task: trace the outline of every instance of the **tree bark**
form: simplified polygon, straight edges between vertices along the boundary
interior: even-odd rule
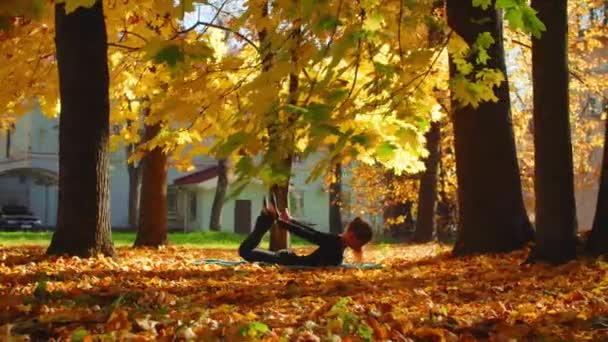
[[[167,157],[160,147],[156,147],[145,155],[142,160],[142,184],[139,223],[134,247],[148,246],[155,247],[167,244],[167,202],[166,198],[167,192],[166,186],[167,172]],[[161,123],[157,123],[152,125],[145,125],[144,141],[148,141],[158,135],[161,129]]]
[[[287,230],[280,227],[276,224],[274,224],[271,229],[270,239],[269,244],[269,249],[272,251],[276,251],[289,248],[290,246],[289,232]],[[275,184],[270,188],[270,193],[275,195],[277,200],[276,204],[278,209],[282,211],[288,207],[288,185],[281,185]]]
[[[608,255],[608,120],[605,120],[605,126],[602,167],[601,170],[597,204],[591,231],[586,242],[586,249],[588,253],[595,256],[602,255]],[[604,112],[608,109],[605,105]]]
[[[213,203],[212,205],[210,221],[210,230],[217,231],[221,231],[221,214],[224,203],[226,193],[228,185],[226,159],[220,159],[217,166],[218,168],[218,178],[216,190]]]
[[[435,225],[435,218],[437,199],[438,166],[441,156],[440,148],[441,134],[441,126],[440,122],[432,122],[429,131],[425,134],[426,142],[426,148],[429,154],[425,161],[425,170],[421,178],[419,186],[418,205],[418,210],[415,231],[414,230],[413,241],[422,243],[429,242],[436,239],[437,235]],[[428,43],[430,49],[441,44],[445,38],[444,30],[438,28],[441,26],[434,24],[429,24]],[[433,0],[432,16],[438,21],[441,20],[440,15],[445,13],[445,0]]]
[[[452,101],[458,186],[459,218],[459,231],[457,241],[453,251],[455,255],[460,255],[480,253],[507,252],[521,248],[533,238],[533,233],[523,202],[520,178],[511,119],[508,81],[504,81],[495,91],[499,102],[483,102],[476,108],[469,106],[463,107],[453,99]],[[447,0],[448,23],[469,45],[473,45],[480,33],[489,32],[496,42],[487,50],[490,57],[487,67],[500,69],[506,77],[501,13],[495,10],[493,5],[487,10],[473,7],[471,1]],[[453,78],[458,72],[451,60],[450,65],[450,73]]]
[[[65,254],[87,257],[98,254],[115,255],[111,234],[109,192],[108,156],[109,140],[109,98],[108,93],[109,81],[107,59],[107,37],[102,5],[102,1],[98,1],[90,8],[80,8],[68,15],[65,12],[65,4],[59,4],[55,6],[56,47],[59,76],[60,98],[62,106],[59,124],[59,195],[57,227],[47,252],[49,254]]]
[[[412,209],[413,207],[413,202],[409,200],[402,202],[393,202],[386,205],[383,212],[383,218],[385,222],[385,225],[390,226],[390,236],[400,241],[406,241],[410,239],[411,233],[415,227],[415,223],[413,219]],[[403,222],[390,225],[386,223],[390,219],[395,219],[403,215]]]
[[[430,130],[426,134],[426,147],[430,154],[425,161],[425,170],[420,181],[418,201],[418,211],[415,232],[413,238],[414,242],[430,242],[436,238],[435,225],[435,214],[437,199],[437,191],[438,165],[440,157],[440,141],[441,137],[440,122],[436,121],[432,122]]]
[[[574,189],[572,151],[569,117],[569,98],[567,44],[568,25],[567,18],[567,0],[532,0],[532,6],[538,13],[539,19],[548,27],[540,39],[532,38],[533,97],[534,109],[533,113],[535,157],[535,208],[536,242],[530,257],[530,261],[544,261],[552,263],[563,263],[576,258],[576,232],[577,228]]]
[[[386,199],[383,208],[383,218],[385,226],[390,230],[390,236],[402,241],[409,240],[415,226],[412,213],[413,202],[409,200],[403,200],[392,194],[396,191],[393,189],[395,182],[403,182],[407,181],[407,176],[402,174],[398,176],[395,174],[393,170],[387,170],[384,175],[384,178],[389,195]],[[403,216],[403,221],[399,223],[389,223],[389,220],[393,220],[398,218]]]
[[[269,126],[270,144],[270,149],[276,152],[283,151],[287,153],[275,153],[279,157],[273,169],[279,169],[286,175],[286,179],[283,184],[274,184],[271,188],[271,192],[275,193],[278,201],[277,205],[279,210],[283,210],[288,208],[289,185],[292,169],[292,164],[295,147],[294,132],[292,131],[285,133],[279,131],[287,129],[292,129],[292,124],[296,119],[292,113],[287,119],[288,123],[285,128],[273,123]],[[274,251],[290,248],[290,235],[288,231],[280,227],[275,223],[270,231],[270,239],[269,250]],[[297,105],[299,86],[298,73],[289,73],[288,86],[289,93],[288,104]],[[291,37],[294,41],[290,51],[291,60],[296,66],[298,57],[297,55],[301,32],[299,24],[294,24],[292,31]],[[266,36],[267,32],[263,31],[260,34],[260,41],[265,45],[267,50],[264,54],[263,67],[264,71],[268,71],[272,60],[272,52]],[[264,2],[264,10],[263,14],[268,15],[268,3]]]
[[[339,234],[343,232],[341,211],[342,199],[341,200],[342,192],[342,167],[340,162],[337,162],[332,170],[334,174],[335,180],[330,186],[329,199],[329,224],[330,232],[335,234]]]
[[[127,168],[129,179],[129,194],[128,203],[129,207],[128,216],[128,224],[131,229],[137,229],[138,225],[139,208],[141,195],[142,173],[142,169],[140,164],[127,163]],[[135,147],[133,144],[129,144],[126,148],[127,158],[131,155]]]

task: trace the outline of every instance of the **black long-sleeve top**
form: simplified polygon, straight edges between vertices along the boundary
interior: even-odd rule
[[[318,246],[318,248],[310,254],[302,256],[296,255],[298,265],[309,266],[336,266],[342,264],[345,246],[340,236],[335,234],[321,232],[293,219],[288,221],[279,218],[279,224],[284,228],[296,235]]]

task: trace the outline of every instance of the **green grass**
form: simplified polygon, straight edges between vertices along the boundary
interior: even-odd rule
[[[204,231],[200,232],[190,232],[186,233],[176,232],[169,233],[169,241],[171,245],[181,245],[214,248],[237,248],[245,236],[238,234],[226,232],[219,232]],[[0,232],[0,245],[10,246],[29,245],[40,245],[45,246],[49,244],[52,236],[52,232]],[[112,238],[116,246],[131,246],[135,239],[135,232],[112,232]],[[292,236],[291,242],[294,247],[309,245],[304,241]],[[268,235],[266,235],[261,245],[262,249],[268,247]]]

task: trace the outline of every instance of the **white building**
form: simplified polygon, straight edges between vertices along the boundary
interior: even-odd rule
[[[10,131],[5,130],[0,133],[0,205],[24,205],[40,218],[45,226],[54,226],[56,222],[57,203],[58,157],[58,120],[44,117],[38,109],[23,116]],[[207,230],[217,181],[216,161],[209,158],[201,158],[197,165],[197,171],[190,173],[181,173],[171,167],[168,173],[168,212],[170,228],[188,230]],[[290,198],[291,211],[296,216],[318,225],[321,230],[327,230],[329,223],[329,195],[324,191],[321,180],[308,184],[304,183],[310,169],[308,163],[295,163]],[[252,183],[234,199],[228,199],[223,208],[221,221],[222,231],[249,232],[262,205],[262,199],[267,189],[259,183]],[[128,195],[129,183],[124,147],[111,154],[110,161],[111,195],[111,222],[113,227],[128,227]]]

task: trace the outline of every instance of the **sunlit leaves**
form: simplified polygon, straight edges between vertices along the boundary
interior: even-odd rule
[[[80,7],[88,8],[93,6],[97,1],[102,1],[100,0],[59,0],[58,3],[65,3],[65,10],[67,14],[69,14],[73,12]]]
[[[475,80],[470,80],[463,76],[454,77],[451,81],[453,94],[454,98],[458,100],[461,106],[471,105],[475,108],[479,106],[480,103],[490,101],[495,102],[499,99],[495,96],[493,88],[498,86],[506,79],[500,70],[485,68],[477,72],[475,76]]]
[[[384,21],[383,15],[378,12],[373,12],[366,17],[363,24],[363,28],[368,31],[375,31],[380,30],[382,26]]]
[[[149,341],[162,339],[211,341],[216,340],[240,341],[248,338],[262,340],[364,340],[381,341],[408,338],[415,340],[450,338],[454,340],[471,339],[472,332],[487,334],[505,340],[525,340],[531,336],[547,340],[603,340],[605,335],[603,327],[608,313],[604,297],[608,268],[602,262],[576,261],[556,268],[543,265],[521,266],[525,252],[494,256],[477,256],[469,258],[449,258],[446,246],[428,244],[421,246],[373,246],[365,251],[366,262],[381,262],[384,268],[373,270],[358,270],[323,268],[315,270],[292,270],[283,267],[246,264],[231,267],[193,262],[208,258],[238,260],[236,248],[226,249],[171,247],[155,250],[118,248],[119,258],[43,258],[43,247],[5,247],[0,250],[3,260],[0,266],[6,285],[0,287],[0,302],[5,320],[11,324],[1,326],[3,335],[9,340],[24,340],[42,331],[58,339],[71,340],[135,339]],[[42,304],[34,300],[33,294],[41,274],[46,272],[56,275],[47,285],[48,301]]]
[[[473,6],[479,7],[485,10],[489,8],[491,6],[492,2],[492,0],[472,0],[473,2]]]
[[[492,36],[489,32],[485,32],[480,34],[477,38],[474,46],[477,50],[477,56],[476,60],[477,64],[483,65],[487,64],[487,61],[491,58],[486,51],[496,42]]]
[[[521,30],[525,32],[530,33],[536,38],[539,38],[546,29],[545,25],[538,19],[536,11],[530,7],[527,1],[521,0],[496,0],[496,7],[499,8],[504,9],[505,13],[505,18],[509,23],[510,27],[515,30]]]
[[[44,0],[5,0],[0,3],[0,31],[10,29],[14,24],[14,19],[18,17],[25,17],[29,18],[40,19],[45,9]]]

